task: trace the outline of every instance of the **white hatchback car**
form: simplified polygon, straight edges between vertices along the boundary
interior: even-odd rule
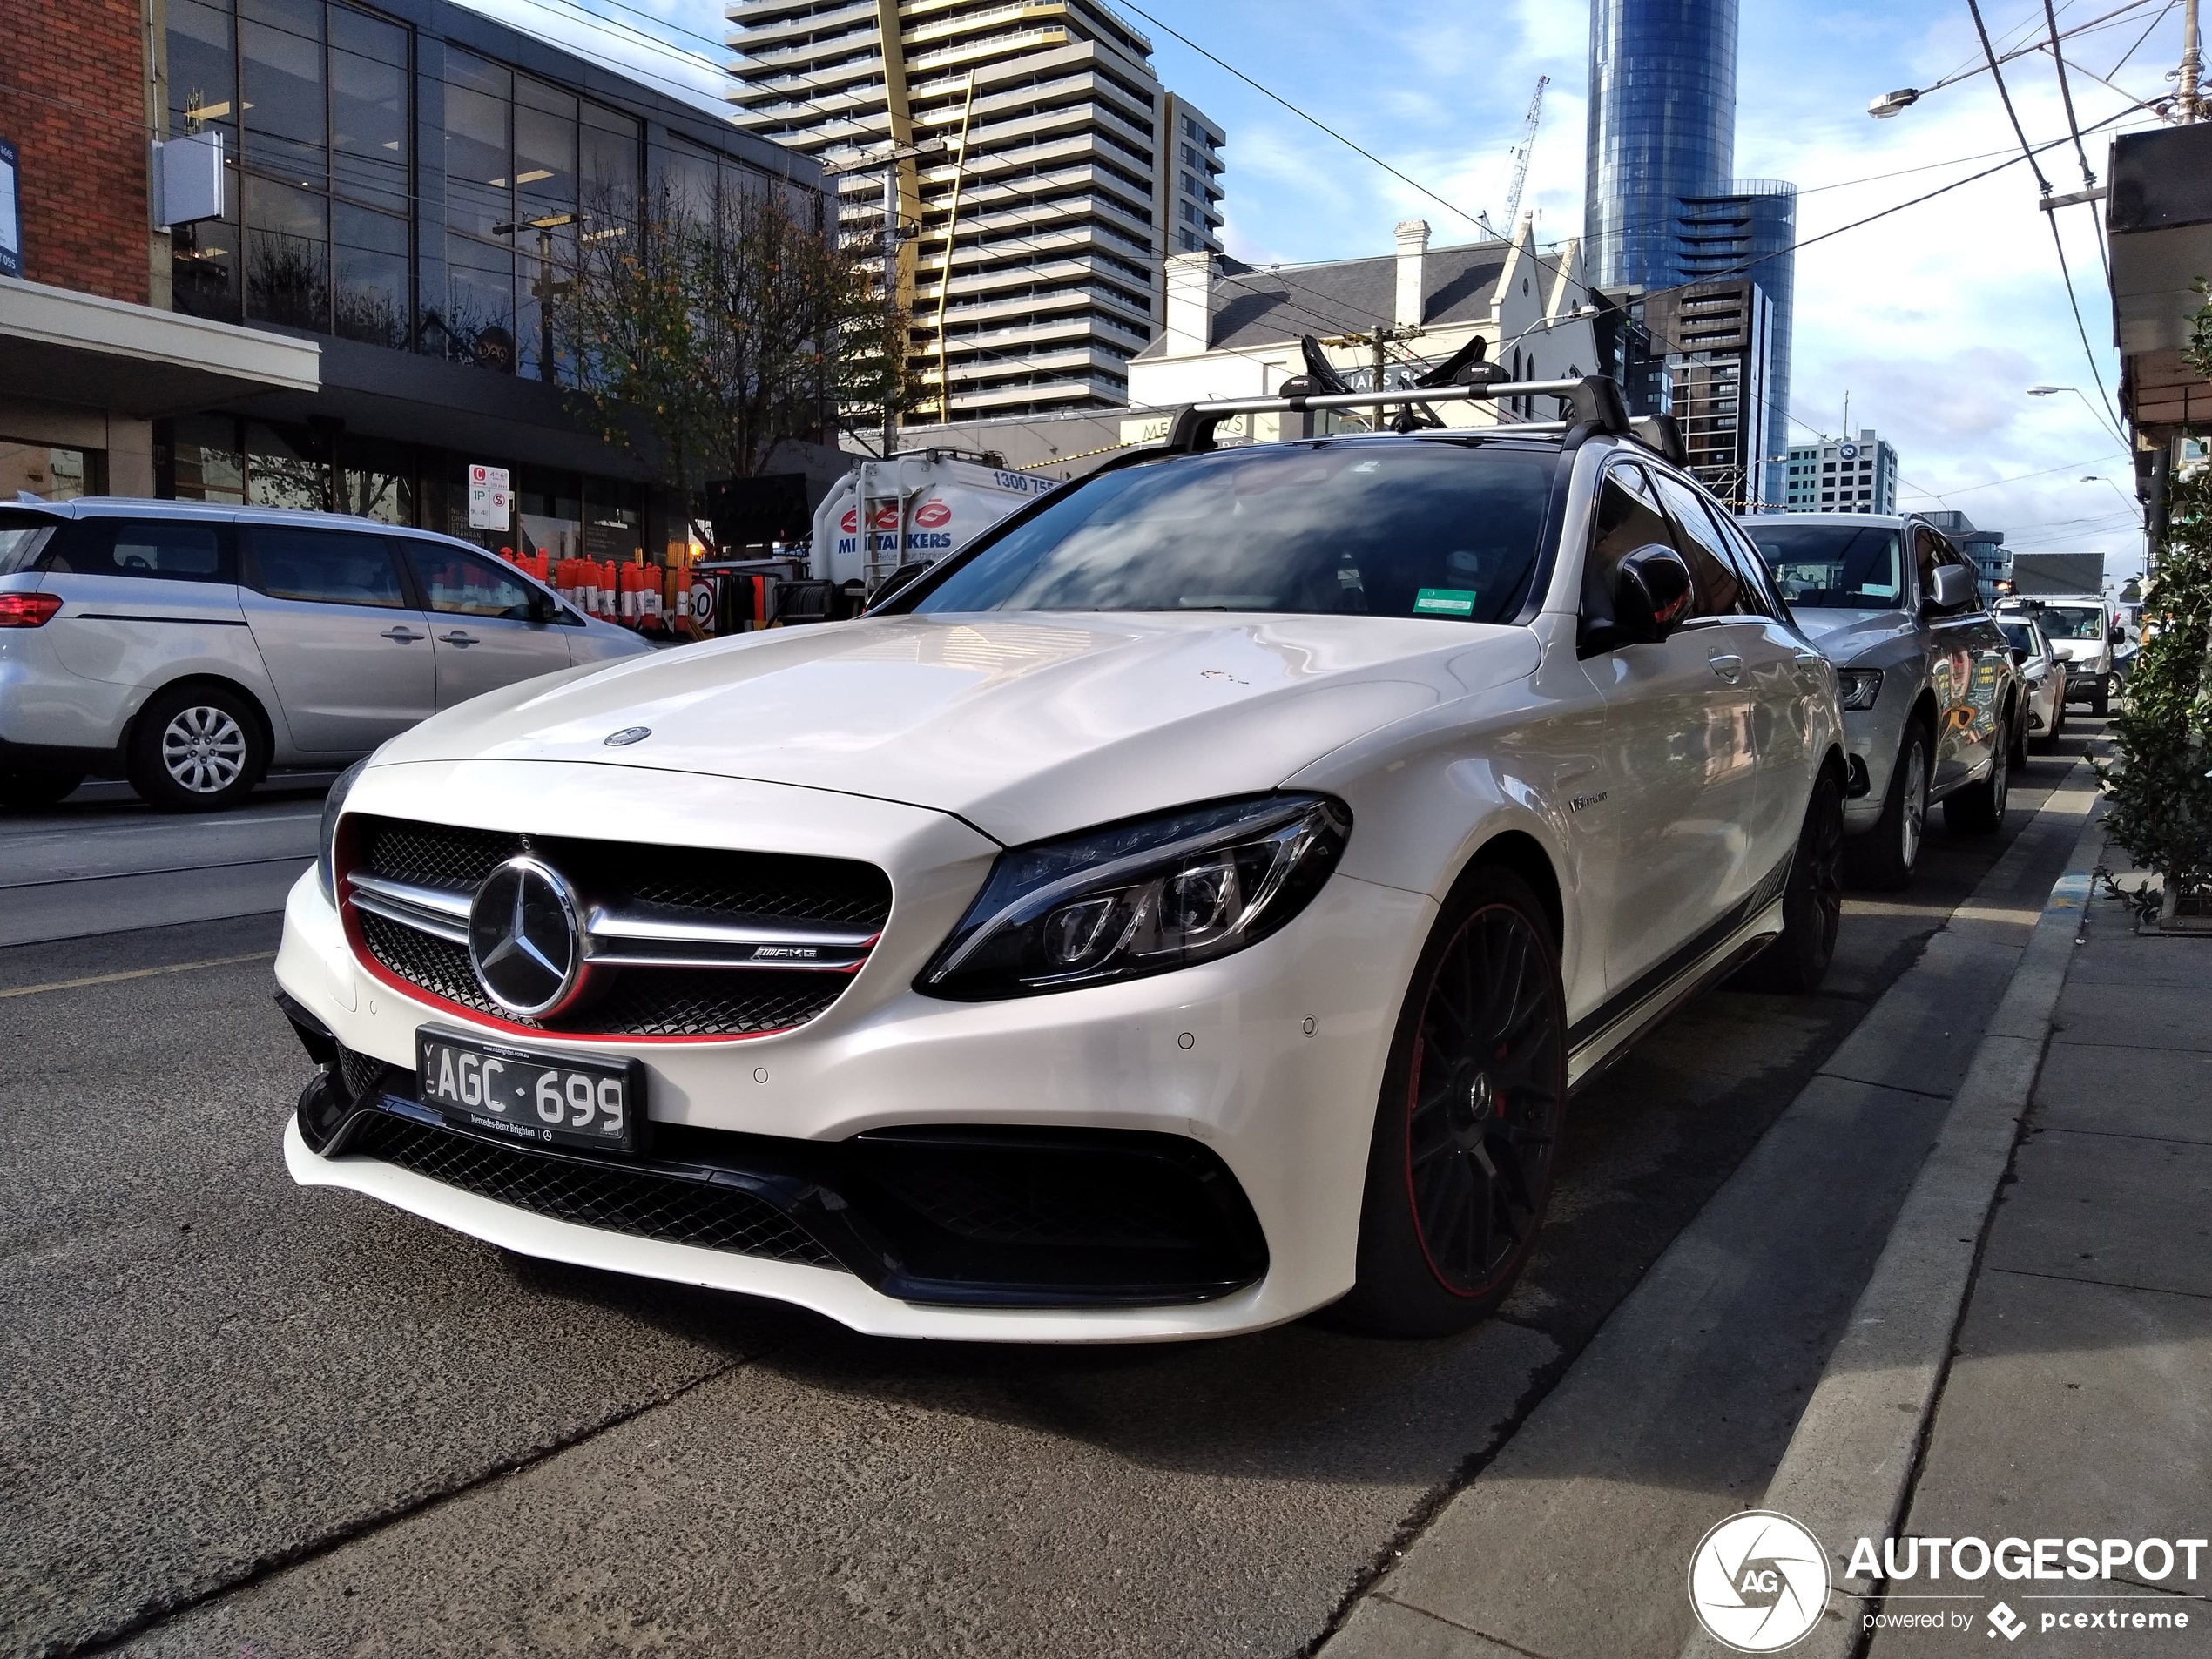
[[[873,1333],[1001,1340],[1140,1340],[1243,1332],[1334,1304],[1366,1329],[1453,1331],[1496,1306],[1530,1255],[1568,1094],[1686,996],[1748,961],[1781,987],[1816,985],[1836,939],[1844,760],[1833,670],[1797,630],[1730,516],[1659,454],[1634,440],[1609,381],[1575,385],[1575,423],[1211,448],[1208,424],[1036,502],[857,622],[752,635],[482,698],[390,742],[332,793],[319,868],[292,893],[277,971],[285,1008],[320,1065],[285,1136],[296,1180],[356,1190],[516,1251],[786,1299]]]

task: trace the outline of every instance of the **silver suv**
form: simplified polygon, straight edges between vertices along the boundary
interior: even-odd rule
[[[579,614],[511,565],[455,539],[342,516],[161,501],[91,498],[0,507],[0,806],[32,807],[60,800],[89,774],[121,772],[158,809],[215,810],[241,800],[271,767],[340,766],[437,711],[523,678],[652,649],[626,630]]]
[[[1914,516],[1829,513],[1752,516],[1739,521],[1764,558],[1798,624],[1837,667],[1851,778],[1845,806],[1847,867],[1859,885],[1904,887],[1915,873],[1928,807],[1939,799],[1952,833],[1992,833],[2003,824],[2012,769],[2023,761],[2027,732],[2022,678],[2005,637],[1979,597],[1975,565],[1934,527]]]

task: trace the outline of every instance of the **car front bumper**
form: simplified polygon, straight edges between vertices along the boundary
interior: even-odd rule
[[[1434,910],[1429,898],[1337,874],[1291,926],[1246,952],[1149,979],[1005,1001],[955,1004],[857,981],[845,999],[810,1025],[769,1037],[678,1044],[530,1038],[529,1048],[638,1059],[645,1068],[648,1119],[686,1155],[731,1148],[722,1178],[765,1195],[826,1247],[813,1260],[796,1249],[752,1254],[579,1223],[577,1205],[526,1207],[455,1183],[333,1141],[321,1157],[301,1130],[309,1099],[284,1135],[287,1167],[301,1184],[347,1187],[496,1244],[563,1262],[792,1301],[869,1334],[1004,1341],[1145,1341],[1224,1334],[1284,1322],[1335,1299],[1352,1285],[1364,1174],[1379,1081],[1402,992]],[[1005,1238],[962,1286],[926,1271],[897,1272],[901,1250],[868,1251],[822,1217],[850,1206],[836,1170],[876,1138],[963,1131],[995,1143],[1056,1136],[1151,1145],[1222,1170],[1258,1233],[1246,1281],[1198,1293],[1189,1276],[1164,1297],[1119,1281],[1080,1296],[1009,1283]],[[394,1121],[407,1117],[415,1026],[428,1021],[467,1030],[469,1016],[372,977],[358,965],[312,872],[291,893],[276,974],[283,992],[347,1051],[391,1066]],[[419,1123],[405,1132],[477,1143]]]

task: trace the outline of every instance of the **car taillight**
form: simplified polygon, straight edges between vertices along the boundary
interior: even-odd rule
[[[0,593],[0,628],[35,628],[42,625],[60,610],[63,601],[58,596],[40,592],[21,593]]]

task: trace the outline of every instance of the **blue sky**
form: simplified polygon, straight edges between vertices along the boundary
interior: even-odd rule
[[[2128,457],[2094,411],[2118,381],[2094,207],[2058,214],[2092,352],[2085,354],[2033,179],[2020,165],[1801,249],[1798,258],[1792,439],[1843,429],[1847,394],[1851,428],[1875,427],[1898,447],[1905,507],[1954,506],[2025,550],[2107,550],[2115,572],[2141,560]],[[1143,10],[1372,152],[1466,213],[1501,211],[1521,119],[1538,75],[1551,77],[1523,206],[1537,209],[1540,239],[1567,239],[1581,226],[1588,8],[1568,0],[1144,0]],[[1787,179],[1800,185],[1800,238],[1814,237],[2016,155],[2018,146],[1986,72],[1938,91],[1888,122],[1864,113],[1875,93],[1931,83],[1981,57],[1965,0],[1859,0],[1849,6],[1792,0],[1743,0],[1737,143],[1738,176]],[[1299,261],[1386,253],[1398,219],[1427,218],[1439,244],[1474,239],[1474,226],[1132,13],[1154,42],[1162,79],[1204,109],[1226,131],[1228,246],[1253,262]],[[2180,6],[2141,1],[2067,43],[2077,113],[2085,127],[2169,89],[2161,77],[2179,58]],[[480,10],[573,40],[583,7],[642,30],[641,11],[667,19],[666,37],[710,57],[724,25],[712,0],[470,0]],[[2007,66],[2007,83],[2032,142],[2063,138],[2067,129],[2049,57],[2038,52]],[[2042,0],[1983,0],[2000,50],[2042,32]],[[2056,192],[2080,188],[2080,166],[2068,145],[2040,158]],[[2057,7],[2062,30],[2093,23],[2127,0],[2068,0]],[[712,93],[712,67],[660,57],[649,67]],[[596,44],[610,57],[646,51],[632,37]],[[2102,132],[2089,138],[2088,158],[2101,180],[2107,168]],[[2036,383],[2077,388],[2083,395],[2027,396]],[[2108,132],[2149,124],[2140,111]]]

